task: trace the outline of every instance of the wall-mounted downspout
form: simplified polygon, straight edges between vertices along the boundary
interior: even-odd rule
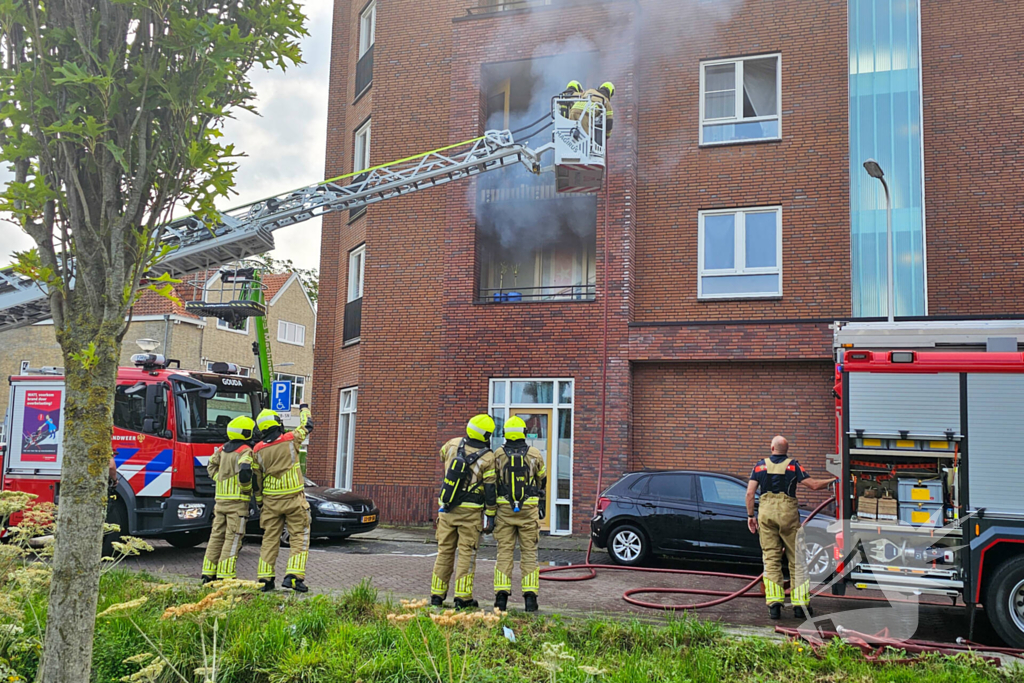
[[[165,324],[164,331],[163,339],[163,343],[162,347],[164,356],[169,358],[171,353],[168,347],[169,337],[169,330],[171,315],[169,314],[164,314],[163,316]]]

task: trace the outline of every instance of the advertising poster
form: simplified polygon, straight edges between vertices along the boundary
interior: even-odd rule
[[[61,390],[30,390],[25,393],[22,429],[22,446],[21,461],[26,462],[56,462],[61,438],[60,429],[60,420]]]

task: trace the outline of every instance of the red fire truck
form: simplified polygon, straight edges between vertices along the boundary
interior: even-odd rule
[[[119,524],[122,534],[164,539],[178,547],[191,547],[206,540],[212,521],[214,486],[205,469],[214,448],[226,440],[226,424],[237,415],[255,416],[263,406],[264,388],[258,379],[239,376],[236,365],[215,362],[210,373],[184,371],[160,355],[150,353],[133,356],[134,367],[122,367],[118,370],[113,417],[112,455],[117,467],[116,493],[108,506],[108,521]],[[59,502],[63,444],[64,378],[58,375],[30,374],[11,377],[10,401],[5,428],[9,438],[3,461],[3,489],[35,493],[40,501]]]
[[[981,605],[998,634],[1010,645],[1024,648],[1024,357],[1018,342],[1024,339],[1024,322],[1018,321],[836,324],[835,337],[836,364],[835,395],[837,454],[828,467],[840,480],[838,515],[843,524],[836,551],[842,577],[832,588],[840,595],[850,588],[945,596],[968,607],[972,632],[976,607]]]

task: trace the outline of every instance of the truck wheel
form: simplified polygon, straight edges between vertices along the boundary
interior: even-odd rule
[[[172,533],[163,538],[173,547],[182,549],[191,548],[209,540],[209,530],[204,530],[200,531],[191,531]]]
[[[987,590],[984,606],[989,619],[999,636],[1010,646],[1016,648],[1024,648],[1024,556],[1019,556],[1006,561],[1000,565],[992,576]]]
[[[121,531],[108,533],[103,536],[102,553],[102,557],[111,557],[114,553],[113,542],[120,542],[121,536],[125,536],[130,535],[128,516],[125,504],[118,495],[108,501],[106,523],[117,524]]]

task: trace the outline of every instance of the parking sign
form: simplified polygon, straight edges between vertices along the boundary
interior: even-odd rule
[[[271,395],[271,409],[278,412],[288,412],[291,408],[291,401],[292,385],[291,381],[273,381]]]

